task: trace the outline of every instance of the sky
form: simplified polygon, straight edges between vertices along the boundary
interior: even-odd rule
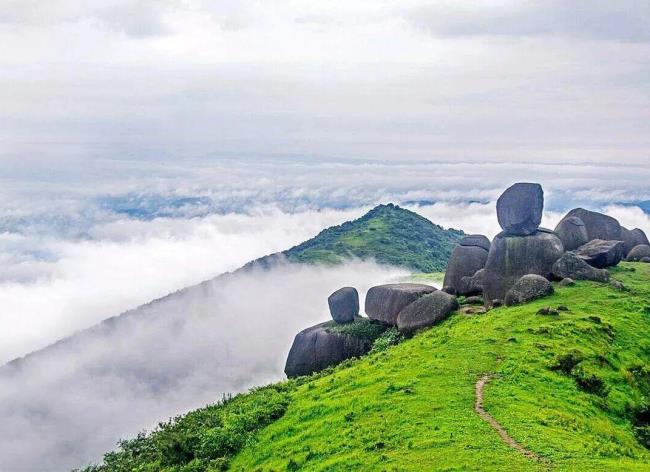
[[[284,1],[139,0],[2,0],[0,4],[0,321],[0,364],[36,351],[118,314],[142,305],[135,313],[161,314],[131,318],[130,331],[96,331],[83,342],[65,343],[29,359],[18,372],[0,366],[0,469],[36,470],[45,460],[61,470],[96,459],[119,439],[226,393],[280,378],[285,355],[295,331],[327,316],[324,299],[340,283],[356,284],[360,289],[395,278],[402,270],[357,262],[328,272],[282,268],[270,275],[250,274],[217,284],[205,293],[195,289],[147,306],[153,300],[236,269],[251,260],[298,244],[327,227],[359,217],[377,204],[393,202],[417,212],[438,224],[492,237],[499,231],[494,201],[508,185],[521,180],[542,183],[545,193],[544,226],[552,228],[568,210],[579,205],[615,216],[626,226],[650,230],[650,3],[642,1],[558,0],[428,1],[412,0]],[[237,347],[250,326],[260,322],[274,338],[261,336],[254,357]],[[146,383],[132,383],[133,371],[148,373]],[[186,371],[182,389],[167,380]],[[184,335],[174,339],[168,329],[181,325]],[[112,346],[119,342],[123,354],[113,357]],[[45,419],[29,416],[33,411],[45,412]],[[244,295],[255,286],[256,300]],[[201,358],[203,367],[188,368]],[[170,349],[158,350],[162,339]]]
[[[40,166],[56,167],[56,159],[43,152],[63,144],[83,151],[86,160],[95,152],[121,153],[135,159],[153,156],[170,159],[180,155],[200,156],[210,153],[307,155],[371,159],[440,159],[577,162],[646,163],[650,132],[650,5],[634,0],[463,1],[377,0],[322,1],[98,0],[87,2],[68,0],[4,0],[0,6],[0,141],[5,159],[21,161],[27,153]]]

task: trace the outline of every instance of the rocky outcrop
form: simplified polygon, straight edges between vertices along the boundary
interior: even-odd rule
[[[595,239],[577,249],[575,253],[592,267],[603,268],[617,265],[625,257],[625,242],[618,240],[609,240]]]
[[[329,321],[305,329],[296,335],[285,365],[285,374],[289,377],[295,377],[310,374],[338,364],[347,359],[360,356],[368,352],[372,344],[366,340],[343,333],[327,330],[333,322]]]
[[[403,309],[399,314],[397,318],[397,326],[400,332],[407,335],[411,334],[417,330],[426,327],[432,326],[443,320],[459,307],[456,297],[442,291],[437,291],[421,297]]]
[[[564,218],[556,227],[554,231],[562,241],[565,250],[568,251],[574,250],[587,243],[589,239],[584,222],[578,217],[573,216]]]
[[[535,233],[541,223],[544,201],[542,188],[539,184],[533,183],[516,183],[510,187],[501,195],[497,201],[497,213],[498,221],[502,229],[509,235],[529,235]]]
[[[553,264],[561,257],[564,252],[562,241],[554,233],[549,230],[542,229],[531,235],[525,236],[513,236],[500,234],[493,240],[486,265],[483,280],[483,295],[486,302],[493,300],[503,300],[506,294],[519,278],[527,274],[536,274],[551,279]]]
[[[338,323],[347,323],[352,322],[359,313],[359,296],[357,290],[352,287],[344,287],[331,294],[328,298],[328,302],[330,313],[334,321]]]
[[[569,278],[575,280],[588,280],[600,282],[607,282],[609,279],[609,274],[606,270],[594,268],[573,252],[567,252],[560,257],[552,266],[552,275],[557,279],[562,279]]]
[[[401,283],[399,284],[389,284],[372,287],[367,293],[365,303],[365,311],[369,318],[391,325],[396,325],[397,317],[402,309],[422,296],[429,293],[436,291],[434,287],[422,284],[408,283]]]
[[[584,223],[587,234],[588,242],[595,239],[608,240],[621,240],[621,226],[615,218],[596,212],[591,211],[581,208],[577,208],[570,211],[565,217],[563,221],[568,218],[575,217],[579,218]]]
[[[505,297],[505,305],[510,306],[525,303],[548,295],[553,293],[553,287],[547,278],[536,274],[528,274],[521,277],[508,291]]]
[[[633,262],[637,261],[641,261],[645,258],[650,256],[650,245],[639,244],[641,245],[634,246],[627,256],[627,261],[631,261]]]
[[[470,235],[463,238],[457,246],[455,247],[449,260],[443,283],[443,290],[448,293],[464,295],[466,293],[462,290],[461,279],[464,277],[470,277],[485,266],[490,245],[489,239],[482,235]]]

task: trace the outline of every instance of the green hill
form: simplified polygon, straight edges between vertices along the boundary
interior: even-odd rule
[[[454,246],[464,236],[462,231],[452,229],[446,230],[415,213],[392,204],[377,206],[359,219],[326,229],[313,238],[282,253],[292,262],[323,263],[339,263],[345,258],[353,257],[363,259],[373,258],[380,263],[406,267],[419,272],[430,272],[443,271]]]
[[[552,296],[518,307],[501,307],[479,316],[456,314],[440,324],[392,347],[385,336],[378,339],[373,353],[316,375],[268,386],[196,411],[160,426],[157,431],[123,443],[120,451],[106,455],[105,464],[88,470],[189,472],[225,470],[258,471],[310,470],[604,470],[650,470],[650,264],[625,263],[610,272],[628,288],[624,292],[604,284],[581,282],[572,287],[558,287]],[[528,458],[506,444],[474,410],[476,382],[487,373],[491,379],[485,388],[483,406],[516,441],[541,459]],[[557,317],[536,314],[542,306],[567,306]]]

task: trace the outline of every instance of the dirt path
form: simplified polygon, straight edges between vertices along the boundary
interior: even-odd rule
[[[541,462],[548,463],[548,460],[542,458],[533,452],[525,448],[514,440],[507,432],[483,407],[483,388],[490,379],[489,375],[485,374],[476,382],[475,389],[476,398],[475,403],[475,412],[494,429],[505,443],[522,454],[527,457]]]

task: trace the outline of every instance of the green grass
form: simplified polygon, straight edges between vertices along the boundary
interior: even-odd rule
[[[253,416],[233,446],[212,468],[180,466],[163,470],[178,472],[216,470],[221,466],[240,471],[326,470],[331,471],[368,470],[496,470],[547,470],[548,465],[530,460],[503,444],[497,434],[473,412],[475,382],[485,372],[493,375],[485,390],[484,406],[520,444],[547,459],[553,470],[650,470],[650,451],[640,443],[644,433],[635,420],[641,420],[650,395],[650,264],[626,263],[610,272],[630,289],[621,292],[608,285],[579,281],[574,287],[557,287],[554,295],[526,305],[499,308],[479,316],[452,315],[447,321],[395,346],[383,340],[395,332],[388,331],[375,342],[383,345],[367,356],[313,376],[277,384],[274,388],[284,401],[273,422],[268,415]],[[540,307],[565,305],[570,309],[552,317],[536,314]],[[263,389],[239,397],[257,407],[265,403]],[[108,468],[102,470],[157,470],[145,456],[135,468]],[[197,448],[194,454],[211,455],[210,450]],[[224,451],[217,441],[218,455]]]
[[[464,232],[452,229],[446,230],[415,213],[391,204],[378,206],[359,219],[326,229],[313,238],[282,253],[292,262],[337,264],[348,258],[373,259],[380,263],[404,267],[423,272],[443,271],[454,246],[462,237]]]

